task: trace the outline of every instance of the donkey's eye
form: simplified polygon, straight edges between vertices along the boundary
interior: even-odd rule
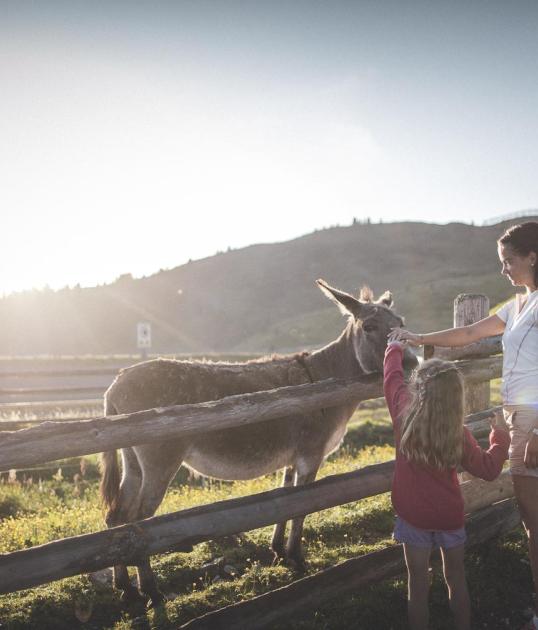
[[[377,330],[377,328],[375,325],[369,324],[364,324],[363,326],[363,330],[368,333]]]

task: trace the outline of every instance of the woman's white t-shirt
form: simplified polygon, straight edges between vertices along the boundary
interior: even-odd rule
[[[525,305],[521,306],[526,296],[519,294],[512,300],[501,307],[496,314],[505,324],[502,342],[504,355],[503,360],[503,376],[501,392],[504,405],[521,405],[538,404],[538,290],[529,294]]]

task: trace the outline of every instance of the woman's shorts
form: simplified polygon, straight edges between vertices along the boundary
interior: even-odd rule
[[[538,427],[538,406],[514,405],[506,405],[503,409],[505,418],[509,427],[511,440],[509,451],[509,457],[510,471],[512,475],[518,475],[538,477],[538,468],[527,468],[524,463],[525,449],[527,443],[532,435],[532,430]]]
[[[408,544],[412,546],[425,548],[432,547],[439,547],[445,549],[453,548],[464,544],[466,540],[466,533],[464,527],[454,530],[426,530],[415,527],[397,515],[393,537],[397,542]]]

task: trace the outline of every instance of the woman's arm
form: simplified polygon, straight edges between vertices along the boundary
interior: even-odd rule
[[[480,321],[466,326],[435,332],[424,334],[419,334],[413,333],[404,329],[394,328],[389,336],[389,340],[407,341],[411,345],[415,346],[424,345],[432,345],[450,347],[464,346],[484,338],[500,334],[504,331],[505,323],[496,315],[491,315]]]

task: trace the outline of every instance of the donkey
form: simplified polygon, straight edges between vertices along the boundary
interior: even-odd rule
[[[301,485],[313,481],[324,458],[338,447],[345,435],[347,423],[361,399],[357,397],[341,405],[294,417],[284,417],[241,427],[225,429],[156,444],[147,444],[121,449],[122,471],[121,482],[116,451],[102,453],[102,470],[101,493],[107,510],[106,525],[110,527],[153,516],[181,463],[202,475],[225,480],[251,479],[283,469],[283,486]],[[387,291],[376,302],[370,289],[363,287],[359,299],[328,285],[323,279],[316,282],[324,294],[333,301],[348,318],[347,326],[336,340],[314,352],[253,360],[242,363],[183,361],[164,359],[148,360],[121,371],[105,394],[105,415],[129,413],[144,409],[216,400],[227,396],[314,382],[331,377],[350,378],[381,371],[387,335],[392,327],[402,326],[403,320],[391,310],[393,296]],[[152,607],[162,602],[163,597],[158,589],[148,558],[138,565],[138,590],[130,583],[126,565],[114,566],[114,586],[123,591],[122,600],[149,599]],[[304,517],[292,519],[289,537],[285,546],[285,522],[275,525],[271,546],[276,558],[284,558],[300,568],[303,562],[301,543]],[[414,355],[408,351],[406,360],[410,366],[416,363]]]

